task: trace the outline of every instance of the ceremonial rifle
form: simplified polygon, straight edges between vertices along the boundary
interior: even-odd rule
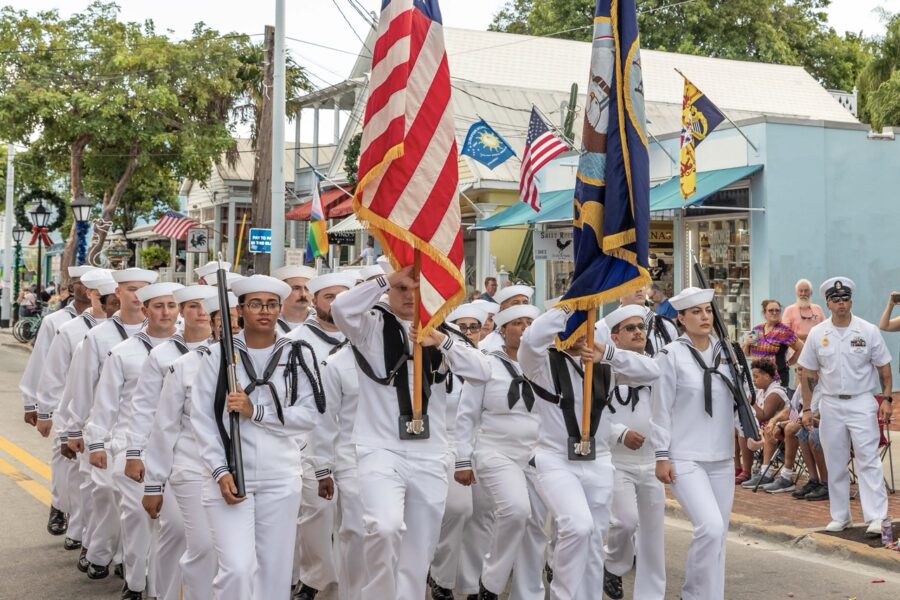
[[[238,391],[235,366],[236,362],[232,332],[231,315],[229,306],[226,271],[222,266],[222,254],[218,253],[219,267],[217,271],[217,287],[222,328],[220,345],[227,371],[228,394]],[[236,496],[240,498],[245,497],[246,493],[242,456],[240,424],[240,414],[233,410],[229,415],[230,434],[231,446],[230,466],[237,491]]]
[[[729,367],[735,396],[734,400],[741,428],[746,438],[760,441],[760,433],[753,409],[753,404],[755,397],[750,368],[738,343],[729,339],[726,327],[717,306],[714,297],[711,303],[713,314],[713,325],[715,332],[727,354]],[[696,256],[692,253],[693,269],[702,288],[709,288],[701,266]],[[745,381],[749,385],[750,397],[744,386]]]

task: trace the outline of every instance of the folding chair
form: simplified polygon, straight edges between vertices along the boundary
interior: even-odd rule
[[[888,469],[890,476],[890,481],[885,477],[885,485],[889,493],[893,495],[896,491],[893,468],[892,444],[889,424],[880,418],[878,421],[879,427],[879,442],[878,449],[881,461],[883,464],[886,457],[888,461]],[[883,396],[880,395],[876,396],[879,407],[884,400]]]

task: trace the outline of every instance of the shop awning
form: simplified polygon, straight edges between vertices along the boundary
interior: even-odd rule
[[[358,220],[355,214],[350,214],[352,215],[344,219],[326,231],[330,234],[345,233],[354,233],[360,231],[364,231],[368,228],[363,223]]]
[[[650,198],[650,211],[673,210],[700,203],[708,197],[742,179],[749,177],[762,169],[764,165],[749,165],[751,166],[729,168],[697,173],[696,192],[686,201],[682,200],[678,176],[673,177],[664,183],[651,189]]]
[[[321,192],[321,200],[325,214],[327,219],[343,217],[352,214],[352,197],[347,194],[341,189],[335,188]],[[287,220],[308,221],[310,217],[312,202],[312,197],[308,197],[304,199],[304,203],[294,207],[284,215]]]
[[[697,192],[686,202],[681,199],[679,183],[679,177],[675,176],[650,190],[650,211],[672,210],[699,203],[719,191],[732,185],[736,182],[753,175],[762,169],[764,165],[753,165],[701,172],[697,176]],[[475,225],[472,229],[481,230],[491,230],[504,227],[523,226],[539,223],[566,222],[572,221],[574,189],[540,193],[542,208],[540,212],[533,211],[529,205],[519,202]]]

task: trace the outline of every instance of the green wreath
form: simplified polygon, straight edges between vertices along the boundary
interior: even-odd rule
[[[33,229],[33,225],[26,213],[26,208],[30,205],[40,200],[48,204],[56,209],[56,216],[55,220],[49,223],[47,228],[50,232],[59,229],[64,223],[66,216],[66,202],[58,195],[52,192],[43,190],[34,190],[19,198],[14,205],[14,212],[16,220],[19,226],[29,231]]]

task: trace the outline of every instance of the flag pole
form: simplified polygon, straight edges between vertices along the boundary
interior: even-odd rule
[[[240,231],[237,242],[236,252],[233,259],[234,263],[233,267],[235,273],[239,272],[238,268],[242,247],[247,216],[247,213],[245,212],[242,218],[241,226]],[[233,242],[229,239],[229,243]]]
[[[574,146],[570,143],[568,139],[560,128],[556,126],[542,110],[534,104],[532,104],[533,108],[539,113],[541,117],[547,125],[549,127],[555,131],[561,139],[570,149],[574,149]]]
[[[583,403],[581,433],[581,439],[577,453],[583,456],[591,455],[590,440],[591,414],[592,411],[593,389],[592,381],[593,377],[593,367],[594,363],[592,359],[583,365],[584,374],[583,377]],[[594,349],[594,333],[596,314],[596,308],[591,308],[586,311],[586,338],[585,343],[587,348]]]
[[[413,380],[412,419],[409,424],[409,433],[418,434],[422,432],[424,428],[422,413],[422,347],[418,340],[413,340],[413,349],[414,375]],[[415,312],[413,321],[415,330],[418,335],[421,324],[420,309],[421,299],[420,288],[417,284],[414,291],[415,303]],[[421,256],[419,248],[414,250],[414,265],[413,278],[418,283],[420,279],[421,263]]]
[[[723,110],[713,103],[714,105],[722,115],[739,133],[747,142],[751,146],[755,152],[759,153],[759,150],[756,146],[743,131]],[[677,67],[673,67],[675,71],[685,79],[685,80],[690,81]]]

